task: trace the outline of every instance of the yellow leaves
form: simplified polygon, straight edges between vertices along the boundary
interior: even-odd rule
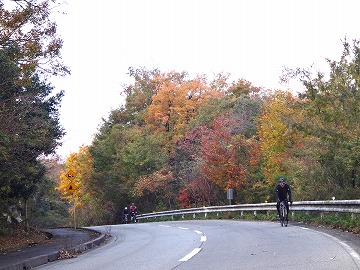
[[[294,109],[295,99],[290,92],[276,92],[268,103],[266,103],[261,116],[259,118],[258,133],[261,144],[261,151],[265,161],[265,165],[263,169],[266,179],[269,184],[274,184],[275,182],[274,175],[286,173],[282,163],[282,159],[287,148],[299,140],[300,138],[298,134],[294,134],[289,128],[290,124],[301,113]]]
[[[85,190],[86,184],[88,180],[91,176],[93,165],[93,160],[90,154],[87,146],[83,146],[79,148],[79,152],[70,154],[66,161],[65,168],[64,172],[60,175],[60,181],[59,186],[56,188],[61,191],[63,195],[63,198],[69,200],[67,201],[72,201],[72,197],[73,193],[69,191],[69,184],[72,183],[76,185],[76,189],[74,195],[77,201],[81,202],[80,197],[86,192]],[[72,178],[66,175],[69,171],[73,171],[76,175],[76,177]]]

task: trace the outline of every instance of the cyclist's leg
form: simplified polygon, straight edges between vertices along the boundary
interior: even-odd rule
[[[288,220],[289,208],[289,203],[286,199],[285,203],[286,209],[286,220]]]
[[[277,208],[278,217],[280,217],[280,202],[278,199],[277,204],[276,206]]]

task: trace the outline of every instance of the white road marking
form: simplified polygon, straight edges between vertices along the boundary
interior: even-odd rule
[[[186,262],[184,261],[187,261],[199,252],[201,251],[201,248],[195,248],[194,250],[178,261]]]
[[[325,233],[318,231],[309,229],[304,227],[299,227],[305,230],[310,230],[328,237],[342,246],[349,254],[353,259],[354,262],[360,270],[360,255],[352,248],[347,244],[339,239],[326,233]]]
[[[187,261],[193,257],[194,256],[201,251],[201,248],[195,248],[194,250],[185,256],[181,259],[179,261],[183,262]],[[204,242],[208,239],[207,238],[202,232],[198,230],[194,230],[194,232],[200,235],[201,235],[200,242]],[[179,229],[185,230],[189,230],[189,228],[183,227],[176,227]],[[159,225],[157,226],[166,227],[170,227],[172,226],[166,225]]]

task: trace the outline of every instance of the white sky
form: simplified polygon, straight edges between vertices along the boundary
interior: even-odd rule
[[[60,7],[68,13],[57,19],[58,31],[64,42],[62,55],[66,65],[70,66],[72,74],[63,78],[57,78],[51,81],[57,90],[65,89],[61,112],[61,123],[67,133],[63,140],[63,146],[56,152],[65,159],[71,152],[76,152],[82,144],[89,145],[102,122],[101,118],[107,118],[111,110],[119,107],[124,102],[120,95],[122,85],[132,83],[127,73],[130,66],[135,67],[158,68],[162,71],[187,71],[193,76],[197,74],[207,74],[209,78],[222,71],[230,73],[232,80],[243,78],[255,85],[273,89],[287,89],[279,84],[279,77],[284,66],[306,68],[313,64],[323,71],[327,71],[326,57],[336,61],[340,58],[343,47],[341,41],[346,36],[349,40],[360,39],[360,0],[354,0],[180,0],[106,0],[102,1],[84,0],[69,0],[67,4]]]

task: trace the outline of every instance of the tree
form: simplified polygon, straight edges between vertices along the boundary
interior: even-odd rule
[[[281,92],[279,91],[274,93],[274,94],[264,106],[260,118],[259,116],[258,134],[261,145],[261,153],[264,163],[262,168],[267,182],[270,186],[274,186],[278,177],[287,175],[289,172],[284,165],[283,160],[286,156],[286,150],[297,142],[298,137],[297,134],[292,132],[289,123],[289,118],[293,118],[300,113],[294,109],[295,99],[290,92]]]
[[[133,77],[135,81],[134,84],[124,86],[123,92],[122,92],[125,96],[125,107],[123,111],[126,115],[128,119],[128,123],[130,121],[137,125],[144,125],[144,113],[147,108],[152,104],[152,98],[157,92],[159,88],[159,82],[157,82],[156,77],[160,75],[160,71],[158,69],[150,70],[150,71],[143,68],[139,68],[129,67],[129,73],[130,77]]]
[[[200,150],[201,150],[201,139],[204,131],[204,127],[195,127],[184,135],[183,140],[179,141],[176,146],[175,153],[173,157],[172,169],[174,173],[174,178],[177,184],[178,200],[180,206],[187,207],[205,205],[216,205],[221,199],[220,193],[222,192],[219,186],[217,185],[202,174],[201,169],[204,163]]]
[[[36,71],[42,74],[65,75],[71,71],[62,63],[60,53],[63,43],[61,39],[57,36],[56,29],[56,23],[50,19],[51,12],[53,12],[51,3],[54,1],[46,0],[42,1],[36,0],[27,0],[25,1],[16,1],[15,7],[11,10],[7,10],[2,2],[0,2],[0,50],[6,50],[10,52],[13,59],[20,67],[22,76],[17,79],[26,84],[29,75],[31,75]]]
[[[262,91],[262,88],[253,86],[252,83],[244,79],[240,79],[237,81],[232,83],[232,84],[227,91],[229,95],[236,97],[247,96],[256,94]]]
[[[57,187],[60,180],[60,176],[63,171],[63,165],[58,156],[53,157],[44,157],[40,159],[41,164],[44,166],[46,171],[44,179],[41,183],[37,185],[37,192],[30,197],[28,201],[29,215],[29,225],[33,228],[38,228],[45,229],[51,227],[68,226],[70,217],[68,210],[68,202],[60,199],[61,195],[59,191],[55,189]]]
[[[160,82],[158,92],[153,96],[152,103],[147,110],[145,119],[147,127],[154,132],[164,134],[167,138],[167,144],[173,143],[182,138],[183,135],[189,126],[190,122],[194,119],[197,114],[199,108],[209,97],[219,96],[219,92],[214,92],[207,84],[205,78],[200,77],[190,80],[185,80],[185,75],[181,73],[172,72],[158,77],[156,80]]]
[[[359,172],[360,157],[358,153],[359,145],[360,126],[358,121],[360,114],[360,52],[359,41],[355,40],[351,43],[346,40],[343,43],[344,49],[340,61],[336,61],[327,59],[330,68],[329,77],[327,80],[323,72],[319,72],[314,76],[311,70],[299,69],[287,69],[287,78],[298,78],[305,87],[305,92],[299,95],[304,101],[301,105],[307,121],[298,126],[310,136],[318,138],[320,151],[315,159],[320,165],[320,171],[316,171],[318,183],[323,183],[323,194],[337,194],[336,198],[356,198],[360,184],[360,170]]]
[[[75,201],[77,223],[81,226],[90,225],[97,221],[97,213],[94,209],[100,204],[91,185],[93,170],[93,159],[89,151],[89,146],[81,146],[78,152],[70,154],[66,161],[64,170],[60,177],[60,181],[57,189],[61,191],[63,198],[69,201],[69,203]],[[66,176],[66,172],[73,171],[76,175],[75,179],[69,180]],[[70,183],[74,183],[77,188],[71,192],[67,189]],[[73,215],[73,208],[69,208],[69,212]]]
[[[0,50],[0,84],[2,90],[0,96],[0,161],[2,165],[0,171],[1,182],[0,187],[1,198],[9,203],[14,199],[22,198],[26,202],[35,191],[37,186],[42,181],[45,171],[37,159],[42,155],[53,153],[58,145],[64,133],[62,128],[59,123],[59,114],[58,109],[64,92],[52,95],[53,87],[46,82],[41,82],[39,78],[36,74],[29,78],[29,83],[26,87],[18,85],[16,82],[21,77],[20,70],[14,62],[4,50]],[[4,207],[3,211],[7,211],[6,208],[8,204],[4,203]]]
[[[256,148],[258,143],[254,140],[247,139],[238,131],[242,130],[242,122],[236,120],[239,118],[234,115],[219,116],[213,123],[213,129],[209,129],[203,133],[201,144],[201,151],[204,162],[202,169],[202,171],[207,178],[212,180],[224,190],[230,188],[238,188],[244,185],[251,173],[253,166],[257,165],[259,157]]]
[[[169,209],[173,209],[177,202],[176,199],[176,194],[173,188],[174,183],[174,179],[171,171],[168,168],[164,167],[160,169],[160,170],[148,175],[141,176],[139,180],[135,185],[134,192],[135,195],[141,198],[139,201],[141,205],[141,208],[145,211],[151,211],[151,209],[157,209],[162,210]]]
[[[37,158],[43,155],[53,154],[64,132],[59,123],[59,108],[63,93],[53,94],[53,88],[45,79],[45,74],[65,74],[70,71],[61,63],[60,50],[63,42],[56,35],[56,24],[50,21],[50,0],[41,2],[33,0],[28,1],[17,1],[14,10],[7,10],[1,1],[0,6],[0,164],[0,176],[2,180],[0,184],[1,212],[6,213],[9,205],[20,199],[24,200],[25,204],[43,182],[45,170]]]

